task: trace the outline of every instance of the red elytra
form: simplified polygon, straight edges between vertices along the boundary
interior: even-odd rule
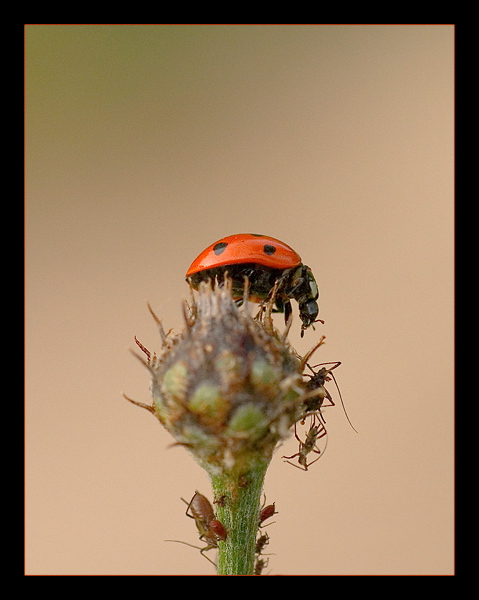
[[[186,277],[202,271],[227,265],[253,263],[276,269],[284,269],[296,267],[301,264],[301,257],[289,246],[280,240],[264,235],[246,233],[248,234],[237,234],[225,237],[207,247],[193,262],[186,273]]]

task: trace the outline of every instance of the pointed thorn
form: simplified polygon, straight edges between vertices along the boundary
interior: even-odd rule
[[[160,334],[163,343],[165,343],[167,335],[165,332],[163,327],[161,321],[154,312],[149,303],[147,303],[148,308],[150,312],[158,327]]]
[[[139,402],[130,398],[123,393],[123,397],[130,402],[135,405],[145,409],[154,414],[155,414],[155,411],[154,406]]]
[[[318,343],[311,349],[310,349],[302,359],[301,363],[302,367],[302,369],[304,369],[308,361],[317,349],[324,344],[325,336],[323,335],[320,339]]]

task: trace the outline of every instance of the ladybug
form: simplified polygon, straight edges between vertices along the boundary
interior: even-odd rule
[[[248,277],[250,286],[249,293],[250,299],[255,302],[260,302],[268,298],[276,282],[279,282],[275,301],[276,312],[284,313],[286,323],[292,312],[291,299],[295,299],[299,305],[300,317],[302,321],[301,338],[304,334],[304,330],[313,324],[319,312],[318,303],[319,291],[311,269],[303,264],[301,258],[291,247],[277,239],[261,234],[244,233],[225,237],[207,247],[191,264],[186,274],[186,278],[196,290],[201,282],[216,279],[221,282],[226,272],[231,279],[233,295],[239,302],[243,296],[245,277]]]

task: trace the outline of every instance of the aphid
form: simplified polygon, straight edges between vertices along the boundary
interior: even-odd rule
[[[259,527],[262,527],[262,523],[266,520],[270,518],[275,514],[278,514],[275,510],[275,503],[271,504],[263,507],[259,515]]]
[[[204,536],[207,540],[214,536],[216,542],[225,540],[227,536],[226,530],[224,526],[220,521],[215,518],[210,521],[208,525],[208,532]]]
[[[321,451],[316,444],[318,440],[326,436],[327,432],[323,424],[320,420],[318,425],[316,425],[316,415],[313,413],[311,425],[304,442],[299,438],[295,423],[295,437],[299,443],[299,451],[291,456],[284,456],[281,458],[290,459],[298,457],[299,466],[289,461],[291,460],[285,460],[290,464],[305,471],[320,458],[324,451]],[[309,453],[314,453],[320,455],[316,459],[309,463],[307,462]]]
[[[258,557],[256,560],[253,573],[255,575],[262,575],[262,572],[269,562],[269,558],[265,560]]]
[[[188,504],[187,509],[185,514],[194,519],[200,535],[200,539],[204,539],[209,543],[217,545],[217,541],[224,541],[227,536],[226,530],[220,521],[216,519],[212,506],[208,499],[197,491]],[[190,515],[188,511],[192,511]],[[186,501],[182,499],[185,503]]]
[[[333,406],[335,405],[330,394],[324,385],[328,380],[329,382],[334,375],[330,372],[342,363],[339,362],[335,363],[323,363],[335,365],[330,369],[326,369],[324,366],[316,372],[314,370],[318,365],[313,368],[308,364],[307,366],[313,374],[305,373],[304,376],[311,378],[303,384],[309,393],[303,404],[303,416],[302,423],[304,423],[306,416],[316,413],[324,423],[321,411],[326,398],[330,403],[326,406]]]
[[[196,523],[203,522],[206,526],[215,516],[212,505],[205,496],[196,491],[189,503],[182,498],[180,499],[187,504],[186,515],[191,518],[195,519]],[[191,511],[191,514],[188,512]]]
[[[221,495],[219,498],[214,500],[213,503],[218,505],[220,507],[224,507],[226,502],[226,495]]]
[[[249,483],[248,477],[245,475],[240,475],[240,476],[238,479],[238,487],[240,488],[244,488],[248,487]]]
[[[304,374],[311,378],[305,384],[306,389],[310,392],[315,392],[314,396],[306,399],[304,403],[304,418],[309,414],[316,413],[324,424],[324,419],[321,413],[321,408],[324,407],[324,401],[326,398],[329,402],[328,406],[336,406],[331,395],[325,387],[325,383],[333,379],[339,394],[340,400],[346,417],[350,425],[357,434],[357,431],[352,424],[347,413],[342,397],[341,392],[335,377],[332,371],[341,365],[340,361],[332,363],[321,363],[314,366],[307,365],[313,374]],[[334,365],[330,368],[326,368],[326,365]],[[316,371],[315,371],[318,367],[322,367]]]
[[[211,504],[208,499],[197,491],[189,503],[181,497],[181,500],[187,504],[186,515],[194,520],[199,533],[199,539],[206,542],[206,546],[200,547],[178,540],[164,540],[181,543],[199,549],[201,554],[209,561],[216,566],[215,563],[204,554],[207,550],[218,547],[218,541],[224,541],[227,537],[227,533],[225,528],[221,522],[216,517]]]
[[[263,550],[269,543],[269,537],[267,533],[264,533],[257,539],[255,547],[255,552],[257,555],[261,555]]]

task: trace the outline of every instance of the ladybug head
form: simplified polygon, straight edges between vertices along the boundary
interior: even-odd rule
[[[298,269],[293,279],[292,286],[293,297],[296,299],[299,305],[300,317],[302,321],[301,337],[303,337],[305,330],[314,323],[319,313],[319,309],[317,301],[319,297],[319,290],[312,272],[310,268],[302,264]]]
[[[299,305],[300,313],[300,317],[303,323],[301,330],[301,337],[305,336],[304,335],[304,331],[316,321],[316,318],[319,312],[319,308],[316,300],[311,299],[306,302]]]

